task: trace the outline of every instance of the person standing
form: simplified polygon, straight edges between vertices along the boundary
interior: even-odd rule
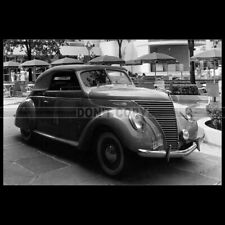
[[[210,71],[208,67],[206,67],[205,71],[206,75],[206,79],[210,79]]]
[[[14,81],[17,81],[17,77],[18,77],[19,70],[17,70],[14,76]]]
[[[16,75],[16,81],[20,81],[21,71],[21,69]]]
[[[26,72],[23,68],[23,70],[21,70],[21,74],[20,78],[21,84],[24,84],[25,82]]]
[[[13,86],[11,86],[10,85],[9,90],[10,97],[13,97]]]
[[[24,74],[25,76],[25,82],[28,82],[29,80],[29,74],[28,69],[26,69]]]
[[[15,75],[15,71],[13,69],[11,72],[11,81],[14,82]]]

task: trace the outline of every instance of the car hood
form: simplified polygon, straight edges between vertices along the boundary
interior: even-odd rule
[[[118,86],[103,86],[92,88],[89,93],[89,98],[92,99],[105,99],[132,100],[142,100],[146,99],[166,101],[170,100],[167,94],[161,91],[154,90],[145,88],[142,88],[130,86],[120,86],[116,85]]]

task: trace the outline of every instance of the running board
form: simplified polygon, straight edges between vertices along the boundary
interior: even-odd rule
[[[63,138],[61,138],[54,136],[41,132],[37,130],[32,131],[34,132],[41,135],[51,139],[65,143],[73,146],[78,147],[79,143],[75,141],[71,141]]]

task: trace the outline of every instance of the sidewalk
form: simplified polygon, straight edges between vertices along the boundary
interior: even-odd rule
[[[215,156],[221,158],[222,156],[222,148],[220,147],[207,142],[203,142],[200,147],[200,152],[208,155]]]
[[[13,105],[18,104],[25,100],[27,98],[25,97],[6,97],[8,98],[4,98],[3,104],[4,106],[7,105]]]

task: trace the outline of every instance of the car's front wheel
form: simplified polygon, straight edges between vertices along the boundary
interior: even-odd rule
[[[97,155],[98,161],[101,167],[106,174],[111,176],[115,176],[120,174],[124,169],[126,160],[125,157],[124,150],[119,140],[113,133],[109,132],[105,132],[100,135],[97,142]]]
[[[26,142],[30,142],[31,141],[33,137],[33,133],[32,130],[28,129],[24,129],[22,128],[20,129],[21,135],[24,141],[25,139]]]

